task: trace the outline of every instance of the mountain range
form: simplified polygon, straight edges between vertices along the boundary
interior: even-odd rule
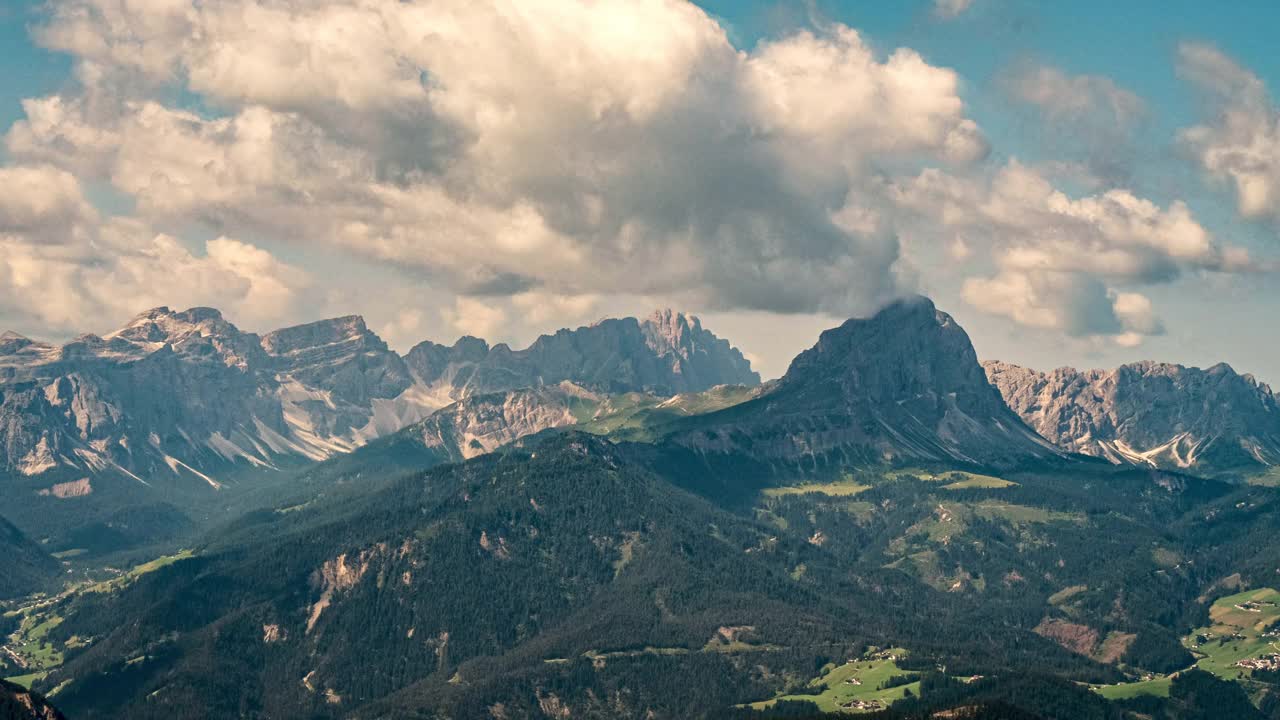
[[[622,318],[543,336],[522,351],[465,336],[450,347],[424,341],[400,356],[354,315],[257,334],[241,331],[212,308],[175,311],[162,307],[142,313],[120,329],[103,336],[83,335],[59,347],[8,333],[0,340],[0,482],[13,497],[9,510],[20,521],[37,515],[50,520],[45,528],[24,525],[34,536],[68,543],[129,545],[149,541],[187,526],[192,508],[207,507],[217,492],[247,477],[262,482],[358,447],[423,419],[458,400],[491,393],[574,383],[587,394],[633,392],[664,395],[705,390],[720,384],[759,384],[759,378],[739,351],[701,326],[700,320],[667,310],[645,319]],[[70,515],[72,527],[59,536],[59,519]]]
[[[782,379],[757,386],[727,386],[669,397],[638,393],[607,394],[571,382],[468,396],[422,420],[335,461],[338,467],[390,466],[417,467],[464,460],[492,452],[519,439],[556,429],[575,428],[620,439],[660,443],[699,457],[699,475],[707,482],[719,479],[740,487],[784,475],[830,473],[846,467],[918,463],[1010,468],[1059,460],[1066,454],[1026,426],[987,381],[966,332],[925,298],[915,298],[890,305],[871,318],[852,320],[823,334],[816,345],[798,356]]]
[[[1280,686],[1263,673],[1234,675],[1241,644],[1263,653],[1273,611],[1280,496],[1274,489],[1161,471],[1147,463],[1095,461],[1042,437],[1000,395],[1010,369],[982,366],[964,329],[925,299],[916,297],[825,332],[778,380],[754,387],[718,385],[662,397],[637,363],[609,361],[607,374],[552,372],[525,388],[488,384],[488,351],[437,352],[439,376],[411,368],[414,383],[447,376],[460,397],[441,410],[290,475],[290,491],[169,541],[163,557],[19,606],[8,625],[33,683],[73,717],[614,718],[816,717],[849,709],[884,710],[892,718],[1017,717],[1181,720],[1274,717]],[[351,407],[403,384],[387,354],[347,362],[343,384],[318,371],[335,334],[311,327],[253,345],[278,362],[274,382],[337,391]],[[326,411],[326,433],[360,422]],[[568,332],[561,348],[600,347]],[[88,572],[109,572],[77,557],[67,562]]]
[[[211,308],[198,308],[177,312],[162,307],[140,314],[126,326],[103,337],[84,335],[59,347],[7,333],[0,342],[4,468],[25,477],[45,476],[54,470],[84,476],[111,470],[145,483],[169,474],[217,488],[212,472],[230,466],[269,467],[285,457],[320,460],[407,425],[459,399],[476,394],[570,382],[605,392],[643,391],[666,395],[707,389],[720,384],[758,384],[759,377],[736,349],[682,314],[661,310],[643,322],[628,317],[541,337],[522,352],[466,336],[450,347],[424,341],[400,357],[355,315],[258,334],[242,332]]]
[[[1263,473],[1280,462],[1280,401],[1270,388],[1249,375],[1239,374],[1224,363],[1205,369],[1153,362],[1132,363],[1113,370],[1081,371],[1066,367],[1043,373],[998,361],[983,364],[990,380],[1014,411],[1042,436],[1066,450],[1102,458],[1107,460],[1217,476],[1244,476]]]
[[[665,309],[644,320],[613,319],[540,337],[523,351],[465,336],[450,346],[423,341],[401,356],[354,315],[257,334],[240,331],[216,310],[155,308],[103,337],[84,335],[59,347],[6,333],[0,341],[0,483],[10,495],[6,514],[26,534],[54,550],[129,548],[176,537],[246,503],[239,495],[277,486],[284,495],[306,492],[307,467],[377,443],[334,467],[354,467],[373,461],[409,468],[465,460],[549,430],[573,427],[625,439],[658,440],[701,458],[706,482],[764,482],[777,473],[836,471],[851,464],[957,463],[976,467],[1015,468],[1080,453],[1113,462],[1231,478],[1264,477],[1280,458],[1280,406],[1270,388],[1221,364],[1207,370],[1144,362],[1109,371],[1061,369],[1043,373],[992,360],[981,364],[964,329],[925,298],[913,298],[829,330],[794,360],[784,377],[763,385],[742,354],[691,317]]]

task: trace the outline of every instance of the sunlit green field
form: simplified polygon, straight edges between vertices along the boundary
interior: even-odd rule
[[[61,596],[53,598],[39,597],[7,615],[23,617],[17,631],[4,640],[4,645],[24,662],[28,672],[6,678],[10,681],[29,688],[32,683],[44,677],[48,671],[63,664],[63,647],[48,638],[49,631],[61,624],[63,619],[58,613],[64,599],[78,593],[113,593],[125,587],[141,576],[195,555],[191,550],[183,550],[175,554],[161,557],[133,568],[109,580],[68,586]],[[85,639],[73,638],[65,647],[75,647],[86,643]]]
[[[1253,671],[1236,666],[1239,661],[1280,653],[1280,638],[1263,634],[1280,627],[1280,592],[1270,588],[1260,588],[1221,598],[1214,602],[1210,610],[1211,625],[1197,629],[1183,639],[1183,643],[1197,659],[1195,667],[1229,681],[1247,680]],[[1093,687],[1095,691],[1110,699],[1125,699],[1145,694],[1167,696],[1173,675],[1136,682]]]
[[[1235,680],[1250,675],[1251,671],[1235,666],[1238,661],[1280,652],[1280,637],[1264,637],[1263,632],[1276,626],[1280,618],[1280,592],[1270,588],[1261,588],[1218,599],[1210,609],[1211,626],[1198,629],[1184,639],[1184,643],[1199,659],[1197,667],[1229,680]],[[1255,610],[1239,609],[1246,603],[1257,603]]]
[[[834,712],[844,710],[852,712],[868,712],[875,708],[856,710],[847,707],[856,701],[881,703],[885,707],[905,697],[907,693],[918,694],[921,685],[918,681],[892,688],[880,689],[881,685],[893,677],[910,674],[898,666],[895,660],[888,657],[878,659],[863,659],[827,668],[824,674],[808,683],[810,688],[823,690],[818,695],[789,695],[751,704],[752,708],[763,709],[771,706],[781,700],[814,702],[822,712]],[[895,648],[883,651],[883,655],[899,658],[906,654],[905,650]]]
[[[1130,683],[1124,683],[1113,685],[1096,686],[1094,690],[1103,696],[1111,700],[1122,700],[1129,699],[1143,695],[1149,695],[1168,698],[1172,681],[1172,676],[1160,676],[1148,680]]]
[[[795,495],[817,494],[833,497],[848,497],[856,495],[870,489],[870,486],[856,482],[850,475],[845,475],[841,481],[829,483],[808,483],[799,485],[770,488],[764,489],[763,494],[767,497],[774,498]]]

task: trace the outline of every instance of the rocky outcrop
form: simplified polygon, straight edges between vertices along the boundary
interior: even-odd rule
[[[518,439],[550,429],[570,426],[579,423],[583,416],[590,417],[602,404],[604,397],[565,381],[559,385],[474,396],[462,400],[440,411],[406,431],[416,436],[425,447],[438,451],[449,461],[460,461],[491,452]]]
[[[123,328],[105,337],[84,335],[58,349],[28,341],[7,342],[0,357],[0,370],[6,381],[0,385],[0,441],[5,451],[0,464],[11,473],[47,481],[74,481],[106,471],[142,483],[155,476],[175,477],[211,488],[218,484],[200,469],[227,460],[218,445],[258,433],[255,423],[277,434],[286,431],[268,356],[257,335],[239,331],[214,309],[194,308],[180,313],[158,307],[140,315]]]
[[[1249,473],[1280,463],[1280,403],[1269,387],[1223,363],[1207,369],[1151,362],[1135,363],[1112,370],[1077,370],[1067,367],[1044,373],[1001,362],[986,362],[984,370],[1010,406],[1040,434],[1066,450],[1121,462],[1209,474]]]
[[[10,478],[30,479],[31,493],[64,499],[87,496],[49,489],[83,481],[96,488],[95,478],[103,473],[147,487],[156,482],[192,492],[220,488],[247,470],[279,468],[283,463],[320,460],[349,451],[429,417],[435,411],[471,396],[572,383],[591,392],[645,391],[667,395],[731,383],[759,383],[742,354],[700,326],[699,320],[666,310],[643,322],[628,317],[543,337],[521,352],[466,336],[450,347],[423,342],[402,358],[354,315],[277,330],[262,336],[241,331],[210,307],[176,311],[161,306],[141,314],[121,329],[103,337],[84,335],[58,348],[8,332],[0,337],[0,466]],[[535,407],[560,391],[526,396],[517,401],[527,421],[514,418],[508,434],[529,432],[563,418],[563,406]],[[487,421],[479,415],[457,425],[464,435],[488,436]]]
[[[0,680],[0,720],[65,720],[64,716],[43,697],[16,684]]]
[[[332,397],[355,406],[367,407],[372,399],[393,399],[414,383],[407,366],[402,358],[390,350],[384,341],[368,329],[360,316],[348,316],[279,330],[262,337],[262,346],[271,357],[275,371],[282,376],[309,386],[329,391]]]
[[[959,462],[993,466],[1008,466],[1061,455],[1060,451],[1025,425],[988,382],[967,335],[955,320],[923,297],[894,302],[869,319],[853,319],[822,334],[817,344],[799,355],[773,390],[757,399],[720,412],[702,416],[672,439],[707,453],[742,453],[772,461],[790,461],[811,466],[829,461],[847,464],[911,461]]]
[[[304,454],[317,459],[351,449],[372,438],[395,430],[422,418],[445,403],[409,391],[415,384],[406,362],[370,330],[360,316],[348,316],[277,330],[262,337],[262,346],[268,354],[284,416],[293,437],[301,439],[306,447]]]
[[[702,327],[699,319],[663,309],[642,322],[634,318],[608,319],[590,326],[539,337],[526,350],[516,351],[503,344],[491,347],[476,338],[462,338],[452,348],[425,342],[412,349],[405,358],[421,382],[447,388],[453,398],[517,389],[570,382],[596,391],[610,393],[638,391],[667,396],[688,392],[699,392],[718,385],[756,385],[761,381],[741,352]]]

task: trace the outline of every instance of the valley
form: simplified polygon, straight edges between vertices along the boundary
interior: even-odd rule
[[[76,597],[86,594],[109,594],[122,590],[141,576],[193,556],[192,550],[182,550],[174,554],[160,557],[123,571],[108,567],[95,568],[86,574],[86,579],[68,581],[57,594],[39,593],[30,597],[0,604],[0,629],[12,628],[0,649],[0,668],[5,669],[5,680],[29,688],[63,663],[68,651],[82,650],[92,644],[94,638],[75,635],[58,641],[50,637],[50,632],[64,621],[57,611]],[[53,688],[47,695],[56,696],[58,688]]]

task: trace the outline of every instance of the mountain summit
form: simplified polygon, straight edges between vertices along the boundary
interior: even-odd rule
[[[774,389],[754,401],[697,419],[699,431],[685,435],[681,442],[709,451],[743,451],[760,457],[818,464],[834,459],[847,462],[947,461],[1002,466],[1059,455],[1060,451],[1031,430],[1009,409],[985,377],[968,336],[950,315],[938,310],[928,298],[916,297],[894,302],[869,318],[851,320],[822,334],[816,345],[798,355]]]

